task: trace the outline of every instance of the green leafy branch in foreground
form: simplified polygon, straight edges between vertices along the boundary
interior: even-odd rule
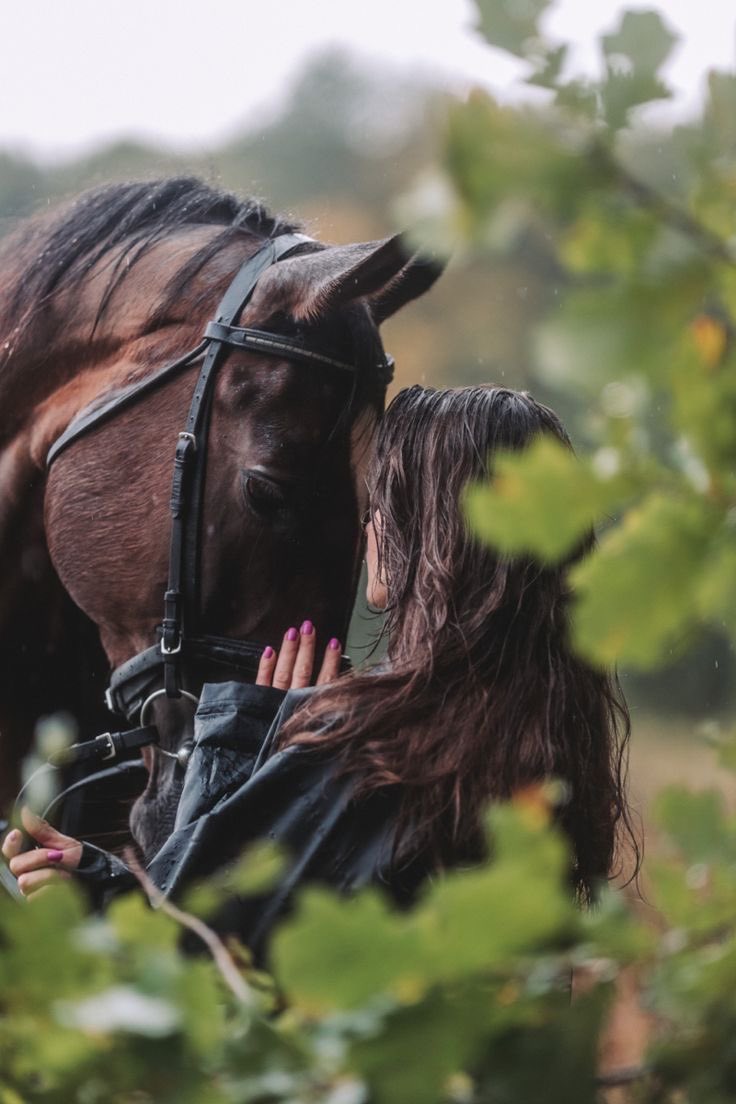
[[[634,1080],[637,1101],[723,1104],[732,1098],[733,1049],[725,1044],[736,1029],[733,989],[736,970],[736,942],[731,923],[736,903],[736,820],[726,814],[716,795],[672,791],[661,800],[660,821],[671,843],[652,871],[655,901],[668,926],[658,931],[628,910],[620,894],[605,893],[597,910],[581,914],[569,896],[566,846],[549,821],[549,796],[542,790],[523,793],[513,805],[495,810],[489,823],[493,860],[485,867],[452,873],[431,885],[415,910],[397,914],[375,890],[363,891],[347,901],[317,887],[302,894],[295,915],[276,934],[272,959],[282,992],[249,965],[249,954],[230,939],[228,975],[240,969],[243,985],[233,985],[209,955],[181,952],[181,913],[149,909],[142,894],[122,898],[102,917],[89,915],[75,887],[64,883],[25,906],[0,898],[0,1102],[64,1104],[288,1104],[406,1104],[595,1104],[599,1099],[598,1051],[601,1031],[620,970],[637,968],[647,1002],[664,1026]],[[209,915],[233,886],[274,870],[263,853],[246,857],[243,868],[195,892],[190,900]],[[585,991],[569,1002],[570,971],[587,976]],[[187,929],[201,926],[201,918],[184,917]],[[613,1081],[632,1074],[614,1069]]]
[[[566,847],[549,827],[545,797],[531,794],[513,808],[497,810],[492,823],[494,861],[485,868],[452,874],[431,887],[417,910],[396,914],[374,890],[344,901],[316,888],[303,894],[296,918],[279,931],[273,948],[276,973],[285,986],[289,1010],[276,1016],[272,990],[253,972],[246,1001],[208,958],[181,955],[178,924],[166,912],[149,910],[140,894],[118,901],[104,918],[88,918],[77,893],[65,884],[23,908],[7,899],[0,901],[0,937],[5,951],[0,965],[0,1101],[223,1101],[372,1100],[384,1102],[496,1099],[552,1100],[549,1086],[559,1080],[559,1099],[594,1100],[597,1033],[618,964],[649,952],[653,940],[609,897],[597,915],[585,917],[575,908],[566,885]],[[581,958],[609,961],[604,983],[570,1009],[568,987],[571,964]],[[581,1088],[577,1098],[562,1089],[573,1075]],[[491,1073],[496,1095],[486,1096],[482,1084]]]
[[[436,171],[445,205],[424,222],[424,232],[439,242],[459,239],[469,251],[492,257],[535,245],[546,251],[555,282],[548,300],[552,308],[531,337],[537,374],[544,386],[587,406],[590,414],[578,428],[590,451],[580,462],[548,442],[520,456],[499,459],[494,484],[471,490],[467,502],[471,523],[486,540],[508,554],[529,553],[548,563],[566,558],[594,525],[605,523],[599,549],[573,572],[577,598],[574,634],[578,647],[595,662],[649,668],[681,649],[700,626],[712,625],[736,640],[736,369],[732,318],[736,310],[736,209],[731,201],[736,180],[736,75],[712,72],[702,119],[642,142],[632,124],[641,105],[670,94],[658,74],[676,39],[655,11],[627,11],[600,43],[603,75],[598,81],[567,75],[567,47],[548,40],[540,24],[550,1],[516,4],[509,0],[479,0],[479,27],[489,43],[523,60],[526,83],[546,88],[550,101],[545,108],[502,107],[480,91],[449,109],[443,161]]]

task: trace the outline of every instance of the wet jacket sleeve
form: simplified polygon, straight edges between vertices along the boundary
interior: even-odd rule
[[[94,908],[101,908],[108,897],[137,886],[137,880],[122,859],[83,840],[81,861],[74,873],[75,879],[85,887]]]
[[[260,687],[223,683],[206,685],[195,718],[195,745],[188,766],[173,832],[148,865],[147,874],[164,894],[175,896],[187,886],[237,859],[250,843],[268,838],[282,845],[288,857],[287,867],[277,886],[265,896],[232,899],[218,927],[237,932],[260,960],[265,956],[268,937],[275,922],[289,908],[295,891],[306,882],[320,882],[345,893],[370,884],[382,886],[398,904],[410,903],[427,871],[421,860],[397,866],[392,852],[398,813],[398,790],[389,787],[356,799],[355,779],[342,774],[330,757],[299,745],[276,750],[280,728],[310,691],[292,691],[278,699]],[[91,869],[97,871],[104,891],[130,887],[123,870],[90,852]],[[270,725],[265,724],[269,711],[273,719]]]
[[[202,739],[197,741],[187,774],[187,784],[197,779],[197,784],[185,785],[177,817],[192,821],[203,811],[215,804],[225,793],[244,783],[252,772],[258,756],[286,695],[284,691],[247,684],[240,686],[232,708],[221,709],[217,703],[211,710],[210,722]],[[85,886],[94,907],[102,907],[112,896],[138,886],[137,880],[121,858],[84,841],[82,857],[74,877]]]
[[[221,786],[207,774],[206,763],[216,770],[212,753],[224,738],[229,746],[238,740],[238,719],[243,688],[234,684],[220,684],[204,695],[197,713],[196,740],[173,834],[149,865],[148,874],[165,894],[176,895],[183,887],[235,859],[249,843],[265,838],[281,843],[290,859],[284,876],[270,895],[230,902],[228,922],[260,958],[273,923],[288,908],[294,892],[303,882],[321,882],[345,892],[370,884],[381,884],[398,903],[409,903],[426,871],[416,862],[398,869],[393,860],[393,843],[398,811],[398,792],[390,787],[356,800],[354,780],[341,773],[331,759],[308,748],[293,746],[274,752],[280,728],[309,691],[289,691],[267,735],[252,772],[234,784]]]

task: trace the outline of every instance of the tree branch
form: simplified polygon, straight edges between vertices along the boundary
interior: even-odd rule
[[[165,897],[144,871],[132,849],[127,849],[124,854],[124,860],[136,877],[153,907],[162,911],[183,927],[195,934],[205,945],[209,951],[226,984],[236,998],[244,1005],[250,1008],[256,1007],[256,998],[252,989],[244,979],[236,967],[232,958],[219,936],[199,918],[181,909]]]
[[[687,211],[678,206],[647,183],[637,178],[618,162],[604,146],[597,144],[592,148],[592,156],[639,205],[650,211],[667,225],[694,241],[704,253],[712,259],[731,265],[736,264],[736,255],[722,238],[700,222]]]

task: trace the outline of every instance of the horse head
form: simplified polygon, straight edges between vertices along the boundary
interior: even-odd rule
[[[262,272],[238,323],[240,327],[270,333],[325,354],[323,363],[229,347],[216,373],[207,430],[197,447],[205,450],[196,554],[198,632],[262,645],[277,642],[288,625],[309,617],[317,626],[322,640],[345,637],[359,569],[365,462],[385,394],[384,356],[378,332],[379,323],[429,286],[439,270],[408,255],[399,239],[332,247],[306,240]],[[249,201],[242,204],[195,181],[167,181],[152,185],[122,185],[94,192],[51,230],[46,249],[58,272],[43,298],[44,359],[57,365],[54,386],[31,405],[11,443],[40,474],[47,450],[81,410],[107,406],[199,342],[217,304],[243,264],[268,241],[292,230]],[[170,495],[174,449],[186,419],[199,369],[195,362],[115,411],[69,444],[50,469],[45,484],[43,525],[51,564],[66,593],[94,625],[112,668],[157,645],[170,561]],[[145,852],[154,851],[171,830],[181,778],[175,763],[155,750],[145,752],[150,778],[133,816],[135,835]],[[151,707],[163,751],[176,749],[191,729],[189,700],[158,696]],[[181,664],[181,686],[196,697],[203,681],[244,676],[206,657]],[[70,246],[75,226],[86,240]],[[29,360],[35,339],[19,350]],[[350,374],[331,365],[353,365]]]

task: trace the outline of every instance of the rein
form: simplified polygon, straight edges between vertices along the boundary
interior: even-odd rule
[[[170,699],[193,696],[182,685],[184,664],[208,664],[255,677],[263,646],[255,642],[198,633],[199,593],[200,524],[210,419],[216,374],[232,348],[246,349],[268,356],[353,373],[358,368],[306,343],[260,329],[238,327],[233,324],[250,299],[263,271],[313,239],[301,234],[284,234],[266,242],[237,272],[219,304],[215,317],[206,327],[201,343],[144,381],[134,384],[98,407],[76,418],[48,450],[47,469],[69,446],[134,403],[196,361],[202,360],[185,425],[176,439],[170,506],[171,522],[168,578],[159,643],[136,654],[113,671],[105,697],[109,709],[144,727],[146,706],[161,694]],[[377,367],[386,386],[392,377],[393,359],[385,355]]]

